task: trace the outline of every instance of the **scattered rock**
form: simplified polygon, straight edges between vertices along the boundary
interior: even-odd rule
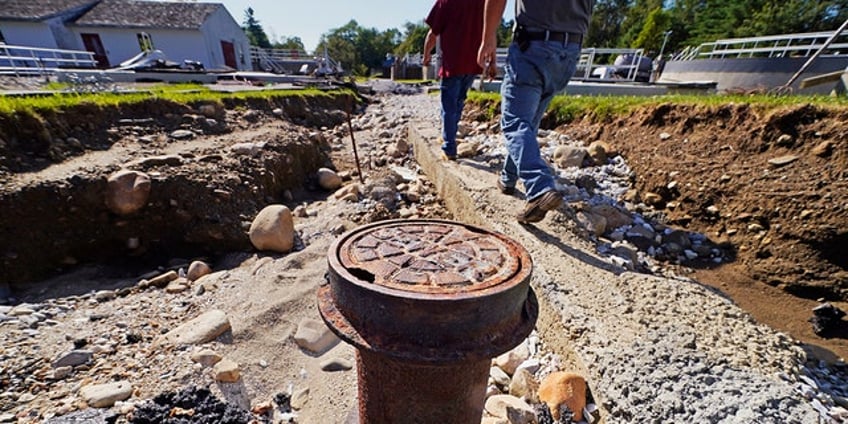
[[[52,364],[53,368],[69,367],[73,367],[86,364],[92,359],[93,352],[89,350],[73,350],[56,359]]]
[[[793,155],[786,155],[774,158],[768,160],[768,163],[776,167],[781,167],[789,164],[797,160],[799,156]]]
[[[233,383],[238,382],[241,377],[241,370],[240,372],[239,364],[231,360],[225,358],[222,359],[213,366],[213,372],[215,381],[227,383]]]
[[[323,371],[328,372],[345,371],[349,370],[353,368],[353,364],[349,360],[342,358],[331,358],[321,362],[320,366]]]
[[[80,389],[80,395],[86,402],[89,406],[97,408],[105,408],[113,406],[118,401],[122,401],[129,398],[132,394],[133,389],[131,384],[125,380],[119,382],[85,386]]]
[[[556,372],[547,376],[542,382],[539,389],[539,399],[547,404],[554,419],[560,419],[560,409],[562,405],[567,406],[570,411],[574,413],[574,419],[578,421],[582,420],[583,410],[586,405],[586,382],[584,378],[576,374],[564,372]]]
[[[581,147],[563,146],[558,146],[553,153],[553,160],[559,168],[581,167],[584,160],[587,154],[587,150]]]
[[[323,189],[329,191],[334,191],[341,187],[343,182],[340,176],[333,170],[326,168],[320,168],[317,172],[319,186]]]
[[[204,349],[199,351],[192,354],[191,359],[193,362],[198,363],[206,367],[212,366],[216,364],[222,360],[222,356],[216,352],[210,349]]]
[[[251,242],[256,249],[287,253],[292,250],[294,243],[294,226],[292,214],[288,207],[281,205],[270,205],[261,210],[253,221],[249,230],[249,237]]]
[[[334,346],[340,341],[336,335],[321,321],[310,319],[305,319],[299,323],[294,339],[296,343],[302,348],[310,352],[317,354],[324,353]]]
[[[195,281],[202,277],[211,273],[212,271],[211,267],[206,263],[202,261],[193,261],[190,265],[186,274],[186,278],[190,281]]]
[[[210,342],[231,329],[229,320],[225,312],[218,310],[210,310],[170,331],[163,336],[165,342],[174,345],[195,345]]]
[[[151,181],[148,175],[142,172],[127,170],[121,170],[108,177],[105,202],[110,211],[119,215],[129,215],[138,211],[146,205],[150,195],[151,189]]]
[[[516,397],[508,395],[495,395],[487,399],[484,408],[485,412],[494,417],[507,420],[511,424],[529,424],[535,422],[535,413],[532,407],[524,401]]]

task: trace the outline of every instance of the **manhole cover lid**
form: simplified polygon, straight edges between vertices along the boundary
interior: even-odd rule
[[[355,231],[339,244],[338,253],[341,264],[355,276],[369,275],[368,280],[378,285],[411,292],[448,294],[475,291],[495,286],[512,278],[521,268],[523,258],[527,257],[523,248],[513,241],[501,235],[449,221],[433,221],[411,220],[407,221],[387,221],[386,225],[380,225],[369,227],[360,232]]]

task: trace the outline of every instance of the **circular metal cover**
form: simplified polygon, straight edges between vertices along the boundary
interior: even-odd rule
[[[410,292],[422,293],[456,294],[489,288],[512,278],[521,267],[520,258],[516,243],[496,234],[450,221],[390,221],[386,225],[370,227],[360,232],[355,232],[340,243],[337,253],[342,266],[347,269],[367,272],[374,284]]]

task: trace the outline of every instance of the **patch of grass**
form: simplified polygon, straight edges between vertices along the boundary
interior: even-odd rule
[[[200,102],[219,102],[225,99],[266,99],[291,96],[333,96],[341,94],[357,94],[348,89],[326,90],[321,90],[310,88],[298,90],[272,90],[231,92],[219,92],[213,91],[201,85],[189,84],[162,85],[154,86],[140,92],[122,93],[103,92],[99,93],[76,93],[68,92],[36,97],[32,96],[24,97],[0,96],[0,114],[11,114],[23,111],[29,111],[58,110],[82,104],[93,104],[97,106],[115,106],[123,104],[131,104],[153,99],[158,99],[172,101],[177,103],[188,104]]]
[[[765,111],[807,104],[824,108],[848,108],[848,97],[843,96],[837,97],[819,95],[722,94],[718,95],[676,95],[654,96],[576,96],[562,95],[554,97],[547,111],[557,122],[566,123],[577,119],[588,118],[597,122],[605,122],[620,116],[625,116],[640,108],[657,106],[661,104],[669,104],[708,107],[718,107],[730,104],[746,104],[758,110]],[[493,117],[499,113],[500,97],[499,93],[490,93],[470,92],[467,101],[486,108]]]

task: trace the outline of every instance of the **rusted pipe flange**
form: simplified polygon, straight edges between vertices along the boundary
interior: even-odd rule
[[[529,283],[532,270],[532,259],[522,246],[500,234],[452,221],[415,219],[383,221],[360,227],[343,234],[329,249],[328,283],[319,288],[319,308],[325,321],[341,338],[357,347],[403,360],[425,363],[449,363],[487,359],[511,349],[531,332],[538,314],[538,304]]]

